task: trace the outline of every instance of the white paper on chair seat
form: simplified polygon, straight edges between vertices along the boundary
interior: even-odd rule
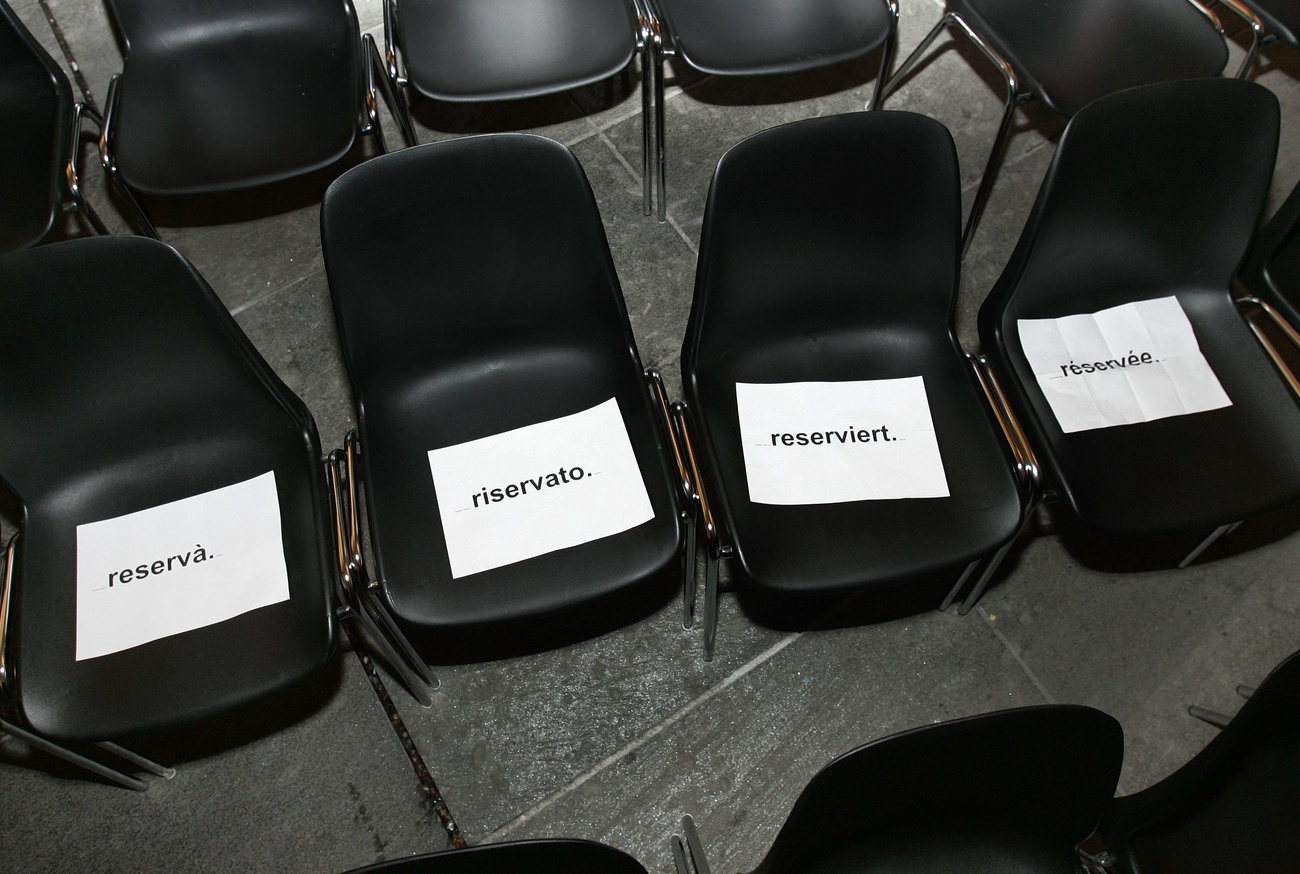
[[[766,384],[736,383],[742,447],[751,500],[757,503],[787,505],[816,504],[885,499],[947,497],[949,492],[922,376],[882,380]]]
[[[289,592],[274,471],[270,471],[246,481],[122,516],[77,526],[77,601],[76,660],[92,659],[220,622],[253,610],[288,600]]]
[[[428,452],[453,578],[459,578],[623,532],[653,518],[653,510],[616,399],[611,399],[582,412]]]
[[[1189,320],[1175,296],[1126,304],[1097,312],[1054,319],[1019,320],[1017,324],[1024,353],[1062,429],[1065,433],[1144,422],[1231,406],[1231,402],[1201,352]]]

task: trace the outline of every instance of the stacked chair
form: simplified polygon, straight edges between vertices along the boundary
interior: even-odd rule
[[[77,173],[77,160],[84,118],[99,127],[101,120],[93,109],[73,100],[71,88],[62,71],[4,0],[0,0],[0,160],[4,162],[6,179],[0,190],[0,254],[42,242],[52,231],[65,211],[77,210],[97,233],[106,233],[105,226],[82,194]]]

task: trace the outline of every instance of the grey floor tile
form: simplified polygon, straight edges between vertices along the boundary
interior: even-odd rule
[[[314,416],[324,449],[341,446],[344,435],[354,422],[353,402],[338,340],[327,283],[323,272],[317,271],[296,282],[272,291],[238,312],[236,319],[266,360],[290,388],[303,399]]]

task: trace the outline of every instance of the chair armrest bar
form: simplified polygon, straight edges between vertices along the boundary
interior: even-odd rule
[[[678,484],[682,491],[682,500],[687,507],[694,503],[695,490],[692,477],[686,462],[682,447],[682,438],[675,424],[661,376],[656,370],[646,370],[646,377],[654,403],[662,425],[669,438],[669,442],[679,479]]]
[[[992,411],[1014,456],[1022,488],[1032,496],[1036,495],[1041,487],[1041,469],[1027,437],[1012,410],[1003,390],[986,358],[982,356],[973,356],[968,353],[967,357]]]
[[[3,569],[3,573],[0,577],[0,689],[4,688],[9,679],[5,657],[5,648],[10,610],[9,609],[18,535],[16,533],[10,540],[6,547]]]
[[[1254,319],[1247,316],[1246,320],[1255,336],[1296,396],[1300,400],[1300,379],[1271,340]],[[1272,323],[1283,333],[1296,351],[1300,353],[1300,332],[1286,320],[1284,316],[1268,303],[1254,296],[1245,296],[1236,299],[1236,303],[1239,307],[1246,304],[1254,305],[1267,316]]]
[[[715,522],[710,501],[703,483],[687,420],[687,407],[684,402],[679,401],[673,403],[671,408],[674,422],[681,436],[685,450],[686,459],[691,480],[694,484],[694,497],[699,510],[707,538],[712,548],[718,548],[719,534]]]

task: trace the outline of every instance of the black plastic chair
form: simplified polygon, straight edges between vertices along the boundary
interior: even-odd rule
[[[1046,0],[947,0],[947,12],[892,76],[884,88],[884,97],[894,92],[944,29],[956,28],[966,35],[1003,75],[1007,87],[1003,114],[965,227],[962,252],[967,249],[984,210],[1004,152],[1016,106],[1035,97],[1050,111],[1068,118],[1099,97],[1134,86],[1168,80],[1217,76],[1228,62],[1228,49],[1217,17],[1195,0]],[[1237,74],[1244,75],[1250,63],[1249,57]],[[1236,0],[1224,0],[1224,5],[1234,5]]]
[[[1278,666],[1251,696],[1220,734],[1182,768],[1144,791],[1116,799],[1102,823],[1101,834],[1114,869],[1125,874],[1205,874],[1222,871],[1242,871],[1254,874],[1288,874],[1295,871],[1300,851],[1300,721],[1300,654],[1295,654]]]
[[[1049,705],[996,712],[913,729],[871,742],[837,758],[815,775],[801,794],[755,874],[854,872],[858,874],[946,874],[953,871],[1075,874],[1080,868],[1075,848],[1093,833],[1115,791],[1123,753],[1122,729],[1112,716],[1078,705]],[[688,844],[675,837],[673,847],[678,874],[689,874],[688,857],[699,874],[709,871],[692,819],[682,821]]]
[[[108,231],[81,192],[76,169],[83,117],[100,126],[100,118],[93,109],[73,100],[71,88],[61,69],[29,32],[7,2],[0,0],[0,162],[5,168],[5,182],[0,188],[0,254],[38,243],[50,233],[60,216],[71,209],[80,212],[98,234]]]
[[[339,573],[347,564],[337,537],[345,505],[332,492],[311,415],[263,361],[206,283],[180,255],[162,243],[135,236],[103,236],[50,244],[0,259],[0,286],[7,316],[0,324],[0,480],[22,509],[20,532],[8,546],[0,603],[0,679],[14,715],[1,727],[130,788],[144,789],[144,783],[64,749],[60,741],[96,741],[192,723],[272,695],[316,671],[333,651],[337,624],[359,623],[390,664],[394,652]],[[283,599],[178,631],[174,625],[116,648],[90,649],[79,635],[78,600],[89,596],[79,548],[88,526],[262,477],[270,472],[278,507],[285,584]],[[98,589],[137,590],[151,572],[155,580],[180,579],[187,567],[237,553],[240,543],[199,542],[177,546],[186,560],[160,552]],[[272,574],[272,563],[249,568],[216,566],[233,583]]]
[[[283,181],[332,166],[351,152],[360,134],[373,135],[383,149],[368,58],[351,0],[225,0],[217,5],[203,0],[106,0],[126,56],[123,71],[110,81],[101,151],[102,162],[143,228],[158,236],[133,194],[182,196],[244,190]]]
[[[897,45],[898,6],[896,0],[816,0],[800,3],[796,11],[784,0],[748,0],[648,0],[653,16],[651,23],[654,50],[656,131],[655,160],[660,222],[666,219],[666,179],[664,89],[664,61],[668,56],[704,73],[724,76],[792,73],[840,63],[882,49],[874,96],[868,108],[878,108]]]
[[[646,874],[646,869],[628,854],[609,846],[591,841],[569,839],[552,839],[511,842],[485,845],[382,862],[355,870],[350,874],[472,874],[516,874],[521,871],[533,874],[574,874],[580,872],[595,874]]]
[[[1215,531],[1182,564],[1243,519],[1300,497],[1300,409],[1235,306],[1228,290],[1267,197],[1278,139],[1278,101],[1262,86],[1227,78],[1146,85],[1110,96],[1080,111],[1067,127],[1019,243],[979,314],[980,339],[1043,466],[1044,480],[1087,528],[1112,537]],[[1185,314],[1201,353],[1231,402],[1222,408],[1111,427],[1064,431],[1025,357],[1018,321],[1090,314],[1125,304],[1173,297]]]
[[[957,163],[952,139],[940,123],[912,113],[874,112],[807,120],[751,136],[721,158],[705,210],[693,305],[681,355],[694,457],[704,470],[701,513],[709,542],[705,602],[705,655],[710,657],[716,623],[718,561],[734,554],[741,583],[777,595],[827,595],[915,582],[949,570],[961,576],[944,606],[959,592],[984,558],[993,557],[962,608],[969,609],[1014,538],[1036,493],[1036,472],[977,362],[966,357],[956,342],[953,323],[958,274],[959,194]],[[950,496],[781,505],[751,499],[738,407],[737,383],[776,384],[898,379],[921,377]]]
[[[409,107],[410,89],[429,99],[452,102],[513,100],[558,93],[611,78],[627,68],[635,55],[640,57],[642,81],[642,109],[644,212],[651,213],[650,97],[652,89],[651,37],[642,0],[384,0],[385,49],[383,85],[408,147],[418,140]]]
[[[596,203],[580,166],[565,146],[523,133],[462,138],[403,150],[353,168],[329,187],[322,208],[323,249],[336,318],[358,411],[360,463],[377,576],[385,602],[412,636],[437,647],[508,643],[502,628],[561,627],[567,619],[598,613],[601,620],[650,608],[679,573],[683,540],[666,431],[655,421],[666,408],[656,381],[647,388]],[[615,398],[653,517],[624,531],[480,570],[456,572],[446,538],[435,488],[429,453],[589,410]]]

